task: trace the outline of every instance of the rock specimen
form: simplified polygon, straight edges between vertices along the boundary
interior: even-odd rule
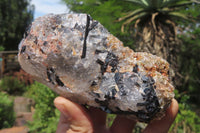
[[[109,113],[114,113],[123,115],[142,122],[148,122],[156,118],[161,118],[174,96],[173,90],[174,90],[173,86],[169,83],[168,74],[169,65],[166,61],[156,56],[146,53],[136,53],[127,47],[123,46],[122,42],[108,32],[99,22],[94,20],[88,14],[63,14],[57,15],[49,14],[35,20],[29,28],[28,28],[24,38],[19,45],[19,53],[18,57],[21,65],[24,70],[32,75],[39,81],[45,84],[60,95],[80,104],[92,106],[99,108]]]

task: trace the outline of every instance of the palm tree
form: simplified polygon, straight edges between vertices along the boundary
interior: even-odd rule
[[[170,75],[171,81],[176,81],[175,84],[176,86],[178,83],[178,78],[177,80],[178,74],[177,56],[180,48],[181,41],[177,38],[177,25],[176,20],[191,20],[186,14],[182,14],[180,11],[181,7],[182,8],[197,2],[190,0],[125,0],[131,2],[138,5],[140,7],[139,8],[133,11],[126,13],[126,15],[118,19],[120,20],[117,21],[124,21],[121,28],[121,29],[123,33],[125,29],[128,25],[130,27],[129,28],[134,24],[136,32],[136,51],[140,51],[149,52],[165,59],[169,62],[171,66]]]

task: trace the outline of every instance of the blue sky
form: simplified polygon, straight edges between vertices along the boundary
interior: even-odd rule
[[[66,6],[65,4],[61,3],[61,0],[32,0],[31,3],[35,5],[34,19],[35,18],[36,18],[44,15],[50,13],[58,14],[61,13],[65,13],[69,11]]]

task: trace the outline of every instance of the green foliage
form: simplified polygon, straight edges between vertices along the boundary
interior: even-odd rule
[[[8,94],[15,95],[21,95],[26,90],[25,83],[21,81],[20,82],[17,78],[10,76],[5,76],[5,77],[1,79],[0,86],[0,91],[4,91],[8,93]]]
[[[152,22],[152,23],[156,23],[152,21],[158,20],[163,24],[167,24],[166,21],[171,21],[172,19],[174,23],[176,19],[186,20],[190,20],[187,13],[183,13],[179,11],[184,8],[185,9],[188,5],[192,5],[195,2],[191,0],[166,0],[168,1],[162,0],[141,0],[143,1],[137,0],[125,0],[137,5],[138,5],[138,9],[137,10],[133,9],[133,11],[131,8],[130,12],[126,13],[127,14],[120,18],[119,17],[119,21],[125,21],[122,25],[122,32],[124,32],[124,28],[130,24],[134,22],[140,27],[144,27],[146,22],[147,22],[150,17]],[[154,28],[158,25],[153,24]],[[136,23],[139,22],[138,24]]]
[[[0,46],[0,51],[4,51],[6,49],[2,46]]]
[[[0,129],[4,128],[8,128],[13,126],[15,120],[15,116],[13,108],[13,102],[8,96],[8,95],[2,92],[0,92]]]
[[[33,15],[34,7],[33,5],[30,5],[30,0],[0,0],[0,46],[2,46],[6,49],[4,50],[17,50],[18,46],[19,43],[23,36],[25,29],[30,23],[33,19]]]
[[[106,124],[108,124],[105,126],[110,127],[111,127],[111,126],[113,122],[116,117],[116,114],[107,114]]]
[[[175,90],[176,97],[175,98],[179,100],[179,111],[177,116],[173,124],[170,129],[170,132],[174,133],[191,132],[200,132],[200,118],[196,113],[193,108],[192,109],[191,102],[189,105],[188,101],[190,97],[190,96],[184,93],[185,92],[179,93],[178,90]]]
[[[190,104],[182,103],[180,104],[179,105],[179,112],[175,120],[175,121],[170,130],[170,132],[176,133],[191,132],[196,132],[194,133],[200,132],[200,117],[193,111],[192,111],[190,106],[188,105]]]
[[[30,132],[45,133],[55,133],[59,119],[59,112],[55,107],[53,101],[56,96],[57,96],[51,89],[40,83],[36,82],[35,83],[31,85],[28,89],[28,92],[24,95],[31,98],[35,100],[36,105],[35,106],[35,112],[33,117],[34,119],[34,121],[29,123],[28,126],[30,128]]]
[[[181,92],[184,92],[190,95],[192,102],[194,102],[198,104],[200,103],[200,96],[199,98],[200,90],[200,58],[199,54],[200,48],[200,26],[199,24],[195,24],[191,25],[190,23],[190,31],[189,31],[181,36],[180,38],[182,39],[183,43],[181,47],[181,51],[179,59],[180,61],[180,69],[182,80],[182,86],[178,87]]]

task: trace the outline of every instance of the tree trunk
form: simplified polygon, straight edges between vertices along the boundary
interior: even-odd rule
[[[171,68],[169,74],[170,80],[175,86],[178,85],[179,85],[180,81],[178,75],[177,77],[178,71],[178,55],[180,47],[180,39],[179,41],[176,37],[176,31],[175,33],[176,28],[173,24],[173,23],[169,21],[168,24],[158,21],[155,20],[155,26],[151,19],[148,19],[150,20],[145,22],[147,23],[140,24],[140,30],[139,28],[136,34],[137,41],[136,46],[136,51],[148,52],[163,58],[169,62]]]

